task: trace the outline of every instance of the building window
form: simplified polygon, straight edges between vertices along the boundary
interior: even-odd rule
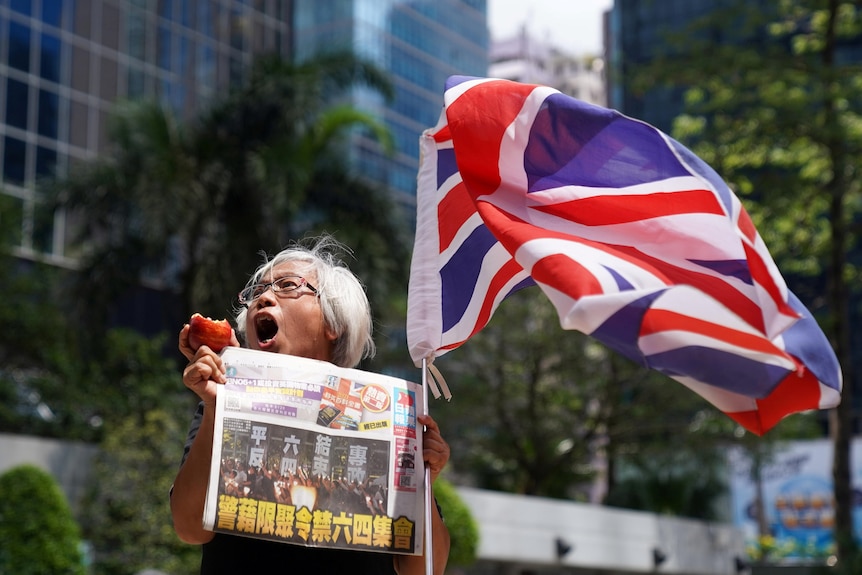
[[[178,37],[177,48],[177,56],[173,64],[173,72],[174,72],[181,76],[192,67],[192,53],[193,47],[189,38],[183,35]]]
[[[173,0],[159,0],[158,5],[158,10],[159,16],[165,19],[169,20],[173,20],[174,4]]]
[[[128,24],[128,53],[130,57],[142,61],[146,61],[146,39],[145,16],[142,11],[135,10],[131,11],[127,20]]]
[[[172,37],[169,29],[165,26],[159,26],[158,33],[158,42],[157,47],[159,68],[167,71],[171,69],[172,55],[171,44]]]
[[[42,136],[54,139],[58,138],[59,110],[59,97],[56,93],[45,90],[39,90],[39,96],[38,119],[38,133]]]
[[[180,24],[185,27],[192,28],[194,27],[194,6],[192,1],[186,0],[180,4]]]
[[[118,62],[112,58],[106,56],[101,59],[100,68],[100,90],[99,94],[102,99],[111,102],[117,98],[118,94],[119,71],[118,66]]]
[[[19,13],[23,14],[27,16],[32,16],[32,6],[33,2],[30,0],[12,0],[10,5],[12,10]]]
[[[57,152],[55,150],[41,146],[37,146],[36,151],[36,172],[37,178],[42,177],[46,177],[55,175],[57,163]]]
[[[5,182],[19,185],[23,185],[25,180],[26,152],[25,142],[16,138],[7,136],[5,140],[3,160],[3,178]]]
[[[83,148],[87,148],[88,142],[89,109],[85,104],[74,101],[72,101],[70,106],[69,121],[69,143],[73,146]]]
[[[59,38],[52,35],[43,33],[41,37],[40,64],[40,74],[43,79],[54,82],[59,83],[60,79],[61,45]]]
[[[57,27],[61,26],[62,22],[63,4],[62,0],[42,0],[42,9],[41,20],[46,24]]]
[[[197,55],[195,71],[199,94],[205,98],[211,94],[212,89],[215,85],[216,73],[216,55],[214,50],[207,46],[199,46]]]
[[[9,26],[9,49],[8,62],[10,67],[26,72],[30,72],[30,40],[31,34],[28,28],[20,24],[10,21]]]
[[[27,130],[28,106],[29,101],[28,90],[28,85],[20,81],[9,78],[7,80],[6,111],[5,122],[9,125],[23,130]]]
[[[129,98],[135,99],[140,98],[146,95],[146,88],[144,71],[136,66],[130,66],[128,69],[128,73],[127,94]]]
[[[119,50],[120,26],[120,13],[118,8],[106,2],[103,4],[102,13],[101,41],[103,45],[113,50]]]

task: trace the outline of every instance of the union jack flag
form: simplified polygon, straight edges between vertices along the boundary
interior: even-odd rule
[[[408,295],[407,338],[411,356],[417,366],[461,345],[485,326],[500,302],[522,288],[536,284],[554,305],[563,328],[582,331],[634,361],[661,372],[695,391],[749,430],[761,435],[792,412],[833,407],[840,401],[841,371],[829,342],[805,306],[790,292],[744,207],[714,170],[681,144],[650,125],[564,95],[552,88],[494,79],[453,77],[448,80],[440,122],[421,136],[422,159],[418,175],[417,228]]]

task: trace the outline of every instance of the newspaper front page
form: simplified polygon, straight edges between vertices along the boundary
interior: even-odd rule
[[[342,368],[326,362],[280,354],[230,347],[221,354],[227,368],[227,382],[218,390],[212,462],[203,521],[206,530],[309,546],[420,555],[423,548],[424,516],[424,469],[421,432],[415,417],[423,412],[421,387],[416,383],[372,372]]]

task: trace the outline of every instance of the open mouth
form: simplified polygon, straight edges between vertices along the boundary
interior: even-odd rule
[[[275,337],[278,331],[278,325],[271,317],[263,315],[264,316],[258,316],[255,320],[255,328],[257,339],[260,344],[267,344]]]

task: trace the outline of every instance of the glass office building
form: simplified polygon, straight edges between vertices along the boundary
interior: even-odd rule
[[[219,90],[239,81],[248,70],[255,54],[277,52],[289,58],[290,34],[290,3],[280,0],[234,1],[200,0],[0,0],[0,201],[0,225],[11,235],[20,255],[46,254],[59,264],[71,263],[65,250],[63,214],[58,214],[46,224],[38,216],[39,205],[34,190],[37,179],[66,170],[73,162],[94,157],[105,149],[107,117],[117,99],[150,98],[170,107],[179,117],[190,117]]]
[[[416,177],[419,157],[418,140],[423,130],[436,125],[443,103],[443,92],[446,78],[455,74],[481,76],[487,75],[489,41],[486,0],[336,0],[325,2],[318,0],[294,0],[294,53],[298,60],[326,50],[348,49],[372,61],[390,74],[395,90],[395,99],[387,103],[378,95],[362,89],[355,90],[351,96],[353,105],[383,120],[393,135],[396,148],[395,156],[386,156],[377,143],[357,135],[351,147],[351,162],[360,174],[387,187],[411,215],[415,213]]]
[[[451,74],[486,75],[489,38],[486,21],[487,0],[0,0],[0,221],[23,257],[46,254],[59,264],[73,263],[65,249],[64,214],[41,219],[34,185],[39,178],[66,171],[74,161],[92,158],[105,149],[107,119],[117,99],[154,98],[184,118],[192,117],[215,94],[242,79],[256,54],[275,52],[290,58],[293,48],[300,59],[323,49],[350,48],[391,74],[397,91],[393,102],[385,102],[377,95],[360,89],[353,92],[351,103],[383,120],[393,133],[397,150],[394,156],[385,155],[376,143],[357,135],[351,150],[353,167],[373,182],[382,183],[410,208],[415,204],[415,181],[418,164],[418,137],[425,128],[435,125],[441,108],[444,80]]]

